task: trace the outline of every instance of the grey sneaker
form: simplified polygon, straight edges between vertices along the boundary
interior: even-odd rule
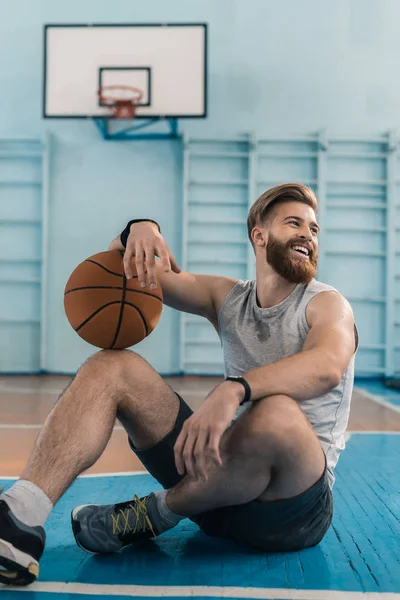
[[[140,499],[136,494],[132,500],[112,505],[84,505],[76,507],[71,514],[71,523],[76,542],[80,548],[91,554],[119,552],[127,544],[158,536],[162,529],[158,512],[156,496],[152,493]],[[149,511],[151,515],[150,520]]]

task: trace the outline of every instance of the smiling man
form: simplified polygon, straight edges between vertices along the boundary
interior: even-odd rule
[[[91,466],[104,451],[117,416],[127,432],[130,446],[165,490],[116,504],[79,506],[72,512],[72,527],[78,546],[91,553],[114,552],[141,539],[160,535],[187,517],[193,520],[208,534],[228,538],[269,551],[293,551],[319,544],[331,524],[333,509],[332,490],[335,466],[344,447],[344,434],[348,420],[353,383],[357,333],[351,306],[336,289],[315,280],[318,258],[317,200],[312,190],[299,184],[284,184],[264,193],[253,205],[248,216],[248,234],[255,253],[256,281],[243,281],[222,277],[190,274],[180,270],[155,222],[131,221],[124,232],[110,244],[110,249],[125,250],[124,263],[127,278],[132,277],[131,261],[133,256],[142,286],[153,286],[157,277],[163,289],[165,303],[175,309],[201,315],[214,325],[223,347],[226,378],[194,413],[141,356],[131,351],[101,351],[90,358],[64,393],[47,419],[22,478],[0,497],[0,580],[7,583],[28,583],[38,576],[38,562],[44,547],[44,524],[53,507],[79,473]]]

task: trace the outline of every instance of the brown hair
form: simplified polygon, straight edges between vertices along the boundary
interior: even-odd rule
[[[273,208],[279,203],[296,201],[306,204],[312,208],[316,213],[318,206],[318,201],[313,191],[308,187],[301,184],[293,183],[288,183],[276,186],[263,193],[253,204],[248,214],[247,222],[248,236],[252,245],[251,233],[254,227],[264,224],[270,216]]]

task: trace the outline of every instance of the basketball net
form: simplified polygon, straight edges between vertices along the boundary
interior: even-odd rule
[[[110,85],[101,87],[98,92],[100,104],[107,107],[110,111],[111,116],[116,119],[135,119],[136,109],[142,100],[143,94],[142,90],[139,89],[132,86],[118,85]]]

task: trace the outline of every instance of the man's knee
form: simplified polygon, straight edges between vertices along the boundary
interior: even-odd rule
[[[99,389],[110,397],[115,398],[121,411],[126,400],[129,405],[136,404],[150,404],[154,407],[158,402],[174,408],[179,404],[176,395],[147,361],[135,352],[128,350],[102,350],[93,355],[82,368],[78,375],[81,381],[90,382],[94,388]]]
[[[127,378],[132,378],[140,375],[140,369],[145,362],[143,358],[136,353],[130,350],[111,350],[105,349],[97,352],[88,359],[81,369],[82,371],[86,371],[86,375],[90,373],[94,376],[104,379],[110,378],[122,381]]]
[[[92,355],[81,367],[69,387],[76,390],[78,387],[81,391],[82,397],[93,398],[96,396],[107,394],[107,397],[119,398],[127,388],[131,388],[134,383],[135,373],[140,372],[137,366],[142,359],[134,352],[127,350],[101,350]],[[92,393],[87,394],[88,390]]]
[[[281,395],[276,395],[255,402],[237,423],[237,428],[233,444],[237,452],[243,455],[255,457],[262,456],[284,450],[294,451],[298,448],[304,436],[312,431],[311,426],[295,400],[287,396]]]

